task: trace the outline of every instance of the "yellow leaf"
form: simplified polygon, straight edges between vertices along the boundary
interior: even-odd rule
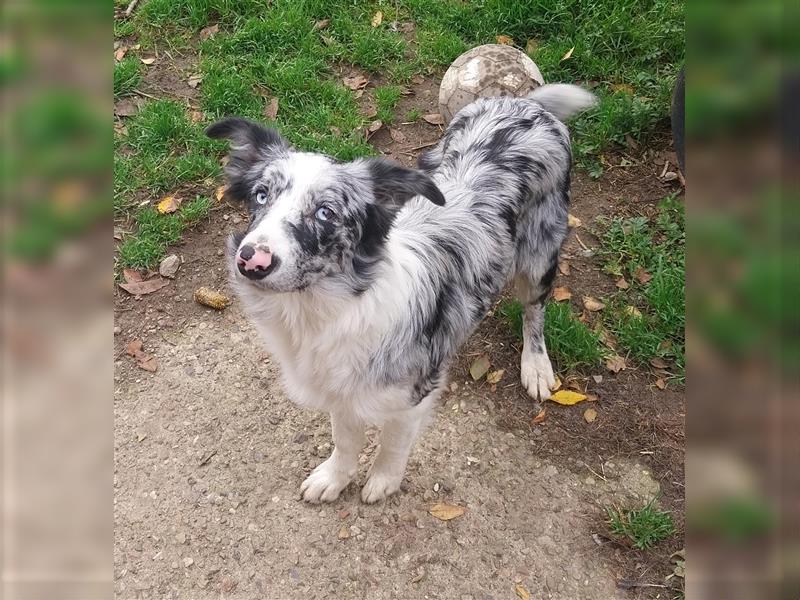
[[[436,518],[443,521],[448,521],[464,515],[466,509],[459,506],[442,503],[437,503],[429,509],[429,513]]]
[[[583,416],[586,422],[591,423],[595,421],[597,417],[597,411],[593,408],[589,408],[584,411]]]
[[[504,35],[499,35],[496,37],[496,41],[498,44],[505,45],[509,45],[513,46],[514,44],[514,40],[510,36]]]
[[[377,11],[373,17],[371,21],[371,24],[373,28],[378,26],[382,23],[383,15],[382,11]]]
[[[490,373],[486,376],[486,380],[488,383],[493,385],[498,383],[501,379],[504,373],[504,369],[499,369],[501,370],[494,371]]]
[[[568,227],[573,228],[582,226],[582,221],[578,218],[571,214],[568,214]]]
[[[140,59],[142,63],[149,66],[150,65],[154,64],[157,58],[151,57],[147,58],[142,58]]]
[[[629,315],[634,318],[640,318],[642,317],[642,313],[635,307],[631,305],[627,305],[625,309],[625,312]]]
[[[553,291],[553,298],[556,302],[560,302],[568,300],[573,296],[567,287],[556,287]]]
[[[606,365],[607,369],[615,373],[617,373],[622,370],[626,369],[626,363],[624,358],[618,355],[614,355],[606,359]]]
[[[551,400],[562,405],[573,405],[587,399],[587,396],[583,394],[569,390],[560,390],[551,395]]]
[[[583,296],[583,302],[584,306],[588,311],[595,312],[602,310],[605,306],[604,304],[595,298],[590,296]]]
[[[520,584],[515,584],[515,592],[518,597],[522,600],[530,600],[531,596],[525,587]]]
[[[621,92],[625,93],[629,95],[634,95],[634,89],[628,84],[611,84],[611,89],[616,92]]]
[[[572,55],[575,49],[574,45],[570,50],[566,52],[566,54],[560,59],[560,63],[562,61],[568,60]]]
[[[164,214],[173,213],[180,207],[181,200],[173,196],[167,196],[159,202],[157,206],[157,210],[160,214]]]
[[[223,199],[227,189],[226,186],[222,185],[215,190],[215,197],[218,202],[223,200],[221,199]]]

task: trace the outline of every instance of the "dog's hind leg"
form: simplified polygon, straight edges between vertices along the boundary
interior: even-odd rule
[[[365,424],[351,414],[343,412],[333,412],[331,416],[332,433],[334,448],[330,457],[318,466],[314,470],[301,485],[301,492],[304,500],[313,503],[334,501],[345,487],[350,483],[357,473],[359,454],[364,444]]]

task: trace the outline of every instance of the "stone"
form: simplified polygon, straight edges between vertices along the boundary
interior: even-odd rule
[[[175,254],[168,256],[162,260],[159,266],[159,273],[160,275],[171,279],[175,277],[180,265],[180,258]]]

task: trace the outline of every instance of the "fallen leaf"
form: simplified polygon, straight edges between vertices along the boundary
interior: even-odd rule
[[[222,310],[230,304],[230,299],[222,293],[212,290],[206,287],[200,287],[194,293],[194,297],[195,301],[201,304],[218,310]]]
[[[373,28],[377,27],[381,24],[383,19],[383,15],[382,11],[377,11],[374,15],[371,20],[371,25]]]
[[[603,376],[601,375],[592,375],[592,379],[598,384],[602,382],[603,380]]]
[[[617,280],[615,284],[618,289],[624,290],[629,288],[629,285],[625,278],[623,277],[618,280]]]
[[[279,107],[279,101],[277,97],[272,97],[265,107],[264,114],[265,118],[275,121],[276,119]]]
[[[315,22],[314,27],[315,30],[322,30],[326,29],[329,25],[330,23],[330,19],[323,19]]]
[[[125,268],[123,271],[123,276],[126,282],[127,283],[138,282],[142,282],[143,278],[141,272],[135,269]]]
[[[140,61],[144,64],[149,66],[155,63],[156,59],[155,57],[150,57],[146,58],[140,58]]]
[[[154,356],[146,355],[137,359],[137,366],[144,370],[151,372],[156,372],[158,368],[158,364],[157,360]]]
[[[532,422],[534,424],[538,424],[544,421],[546,417],[546,409],[542,408],[533,419]]]
[[[553,291],[553,298],[556,302],[560,302],[565,301],[571,299],[572,295],[570,291],[567,287],[556,287]]]
[[[213,24],[215,25],[208,26],[202,29],[199,33],[199,37],[201,41],[205,41],[209,39],[217,34],[219,30],[219,24]]]
[[[369,100],[361,107],[360,112],[364,117],[370,119],[374,118],[377,114],[377,107],[374,101]]]
[[[559,390],[562,386],[562,382],[558,376],[556,375],[554,379],[555,379],[554,384],[550,387],[550,391],[554,392]]]
[[[625,93],[629,95],[634,95],[634,90],[631,85],[622,83],[624,84],[612,84],[610,87],[613,91]]]
[[[595,421],[597,417],[597,411],[593,408],[589,408],[584,411],[583,416],[587,423],[591,423]]]
[[[657,387],[662,390],[666,388],[667,386],[666,381],[662,378],[658,378],[655,382],[656,387]]]
[[[135,356],[142,351],[143,346],[143,342],[138,339],[129,342],[126,346],[126,353],[131,357]]]
[[[664,175],[663,177],[664,181],[673,181],[679,178],[676,172],[671,171],[667,171]]]
[[[587,393],[586,396],[587,396],[586,400],[590,402],[594,402],[598,400],[598,396],[595,394],[591,393]]]
[[[504,369],[501,369],[488,373],[486,377],[486,381],[490,384],[494,385],[498,383],[501,379],[504,373]]]
[[[114,113],[120,117],[130,117],[135,115],[138,113],[139,109],[137,102],[131,98],[123,98],[115,104]]]
[[[566,52],[564,56],[560,59],[560,62],[567,60],[571,57],[575,49],[574,45],[570,50]]]
[[[630,316],[637,319],[642,317],[642,314],[640,310],[634,306],[630,305],[629,305],[625,307],[625,312]]]
[[[343,84],[350,89],[354,91],[361,89],[367,86],[369,80],[363,76],[359,74],[359,75],[350,76],[343,79]]]
[[[605,363],[608,370],[617,373],[622,370],[626,369],[626,363],[624,358],[618,355],[614,355],[608,358],[607,358]]]
[[[583,296],[583,302],[584,306],[588,311],[592,312],[596,312],[601,310],[605,308],[605,304],[593,297],[589,296]]]
[[[526,54],[530,55],[535,53],[539,47],[539,43],[536,39],[531,38],[527,42],[525,50]]]
[[[526,588],[520,584],[515,584],[515,592],[518,597],[522,600],[530,600],[531,596]]]
[[[635,270],[633,274],[637,281],[643,285],[647,283],[652,279],[652,275],[639,265]]]
[[[128,50],[129,49],[125,46],[121,46],[115,51],[114,56],[116,61],[118,62],[122,60],[125,56]]]
[[[668,367],[668,363],[663,359],[659,357],[655,357],[657,358],[654,358],[649,361],[651,366],[655,368],[661,369],[665,369]]]
[[[487,354],[484,354],[474,361],[470,367],[469,371],[472,378],[476,381],[483,377],[487,372],[491,365],[490,360]]]
[[[166,214],[173,213],[178,210],[181,204],[182,200],[171,195],[165,197],[158,203],[157,207],[157,211],[161,214]]]
[[[432,114],[423,115],[423,120],[430,124],[435,125],[444,125],[444,117],[439,113],[430,113]]]
[[[562,405],[573,405],[579,402],[586,400],[587,395],[569,390],[560,390],[551,395],[550,399],[555,402]]]
[[[222,186],[217,187],[215,191],[215,198],[218,202],[223,200],[222,199],[224,198],[227,188],[225,185],[220,185]]]
[[[582,225],[582,221],[578,218],[571,214],[568,214],[568,227],[572,228],[581,227]]]
[[[139,296],[149,294],[159,290],[169,284],[168,280],[159,277],[141,282],[120,283],[119,287],[131,294]]]
[[[343,520],[347,518],[350,515],[350,511],[346,509],[341,509],[338,513],[338,517]]]
[[[203,112],[195,110],[190,111],[190,120],[194,123],[198,123],[204,120],[204,116]]]
[[[367,134],[367,138],[368,138],[382,127],[383,123],[379,120],[375,120],[366,128]]]
[[[194,89],[197,88],[202,81],[203,80],[203,76],[199,74],[193,74],[188,79],[188,86]]]
[[[407,138],[403,132],[397,129],[389,128],[389,132],[391,137],[393,141],[399,144],[403,144],[407,142]]]
[[[347,539],[350,537],[350,530],[349,526],[345,525],[340,528],[340,529],[338,533],[338,539],[342,540]]]
[[[465,513],[465,508],[459,506],[442,503],[437,503],[429,509],[429,513],[436,518],[443,521],[448,521],[461,516]]]
[[[567,276],[570,274],[571,266],[569,262],[565,260],[564,261],[560,261],[558,264],[558,269],[561,274]]]
[[[498,44],[504,45],[508,45],[513,46],[514,44],[514,40],[510,36],[504,35],[499,35],[495,37]]]
[[[322,35],[321,38],[323,42],[326,46],[331,46],[335,44],[336,43],[335,39],[330,36]]]

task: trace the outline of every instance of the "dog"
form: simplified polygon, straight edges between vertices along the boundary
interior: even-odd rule
[[[375,503],[399,491],[412,446],[448,384],[448,370],[462,344],[477,327],[506,285],[513,280],[524,307],[521,383],[536,401],[548,398],[555,379],[543,337],[544,307],[555,277],[560,249],[566,234],[570,187],[571,146],[564,120],[594,103],[594,96],[578,86],[560,84],[541,86],[526,98],[481,98],[459,111],[436,146],[420,157],[416,170],[379,158],[361,158],[345,164],[325,155],[294,150],[278,132],[242,118],[229,117],[208,126],[207,136],[230,140],[227,196],[246,204],[251,218],[247,230],[229,237],[228,254],[231,284],[245,311],[279,364],[287,395],[300,406],[330,412],[334,448],[329,458],[316,467],[300,486],[302,497],[310,503],[334,501],[356,476],[367,425],[381,426],[380,447],[360,496],[365,503]]]

